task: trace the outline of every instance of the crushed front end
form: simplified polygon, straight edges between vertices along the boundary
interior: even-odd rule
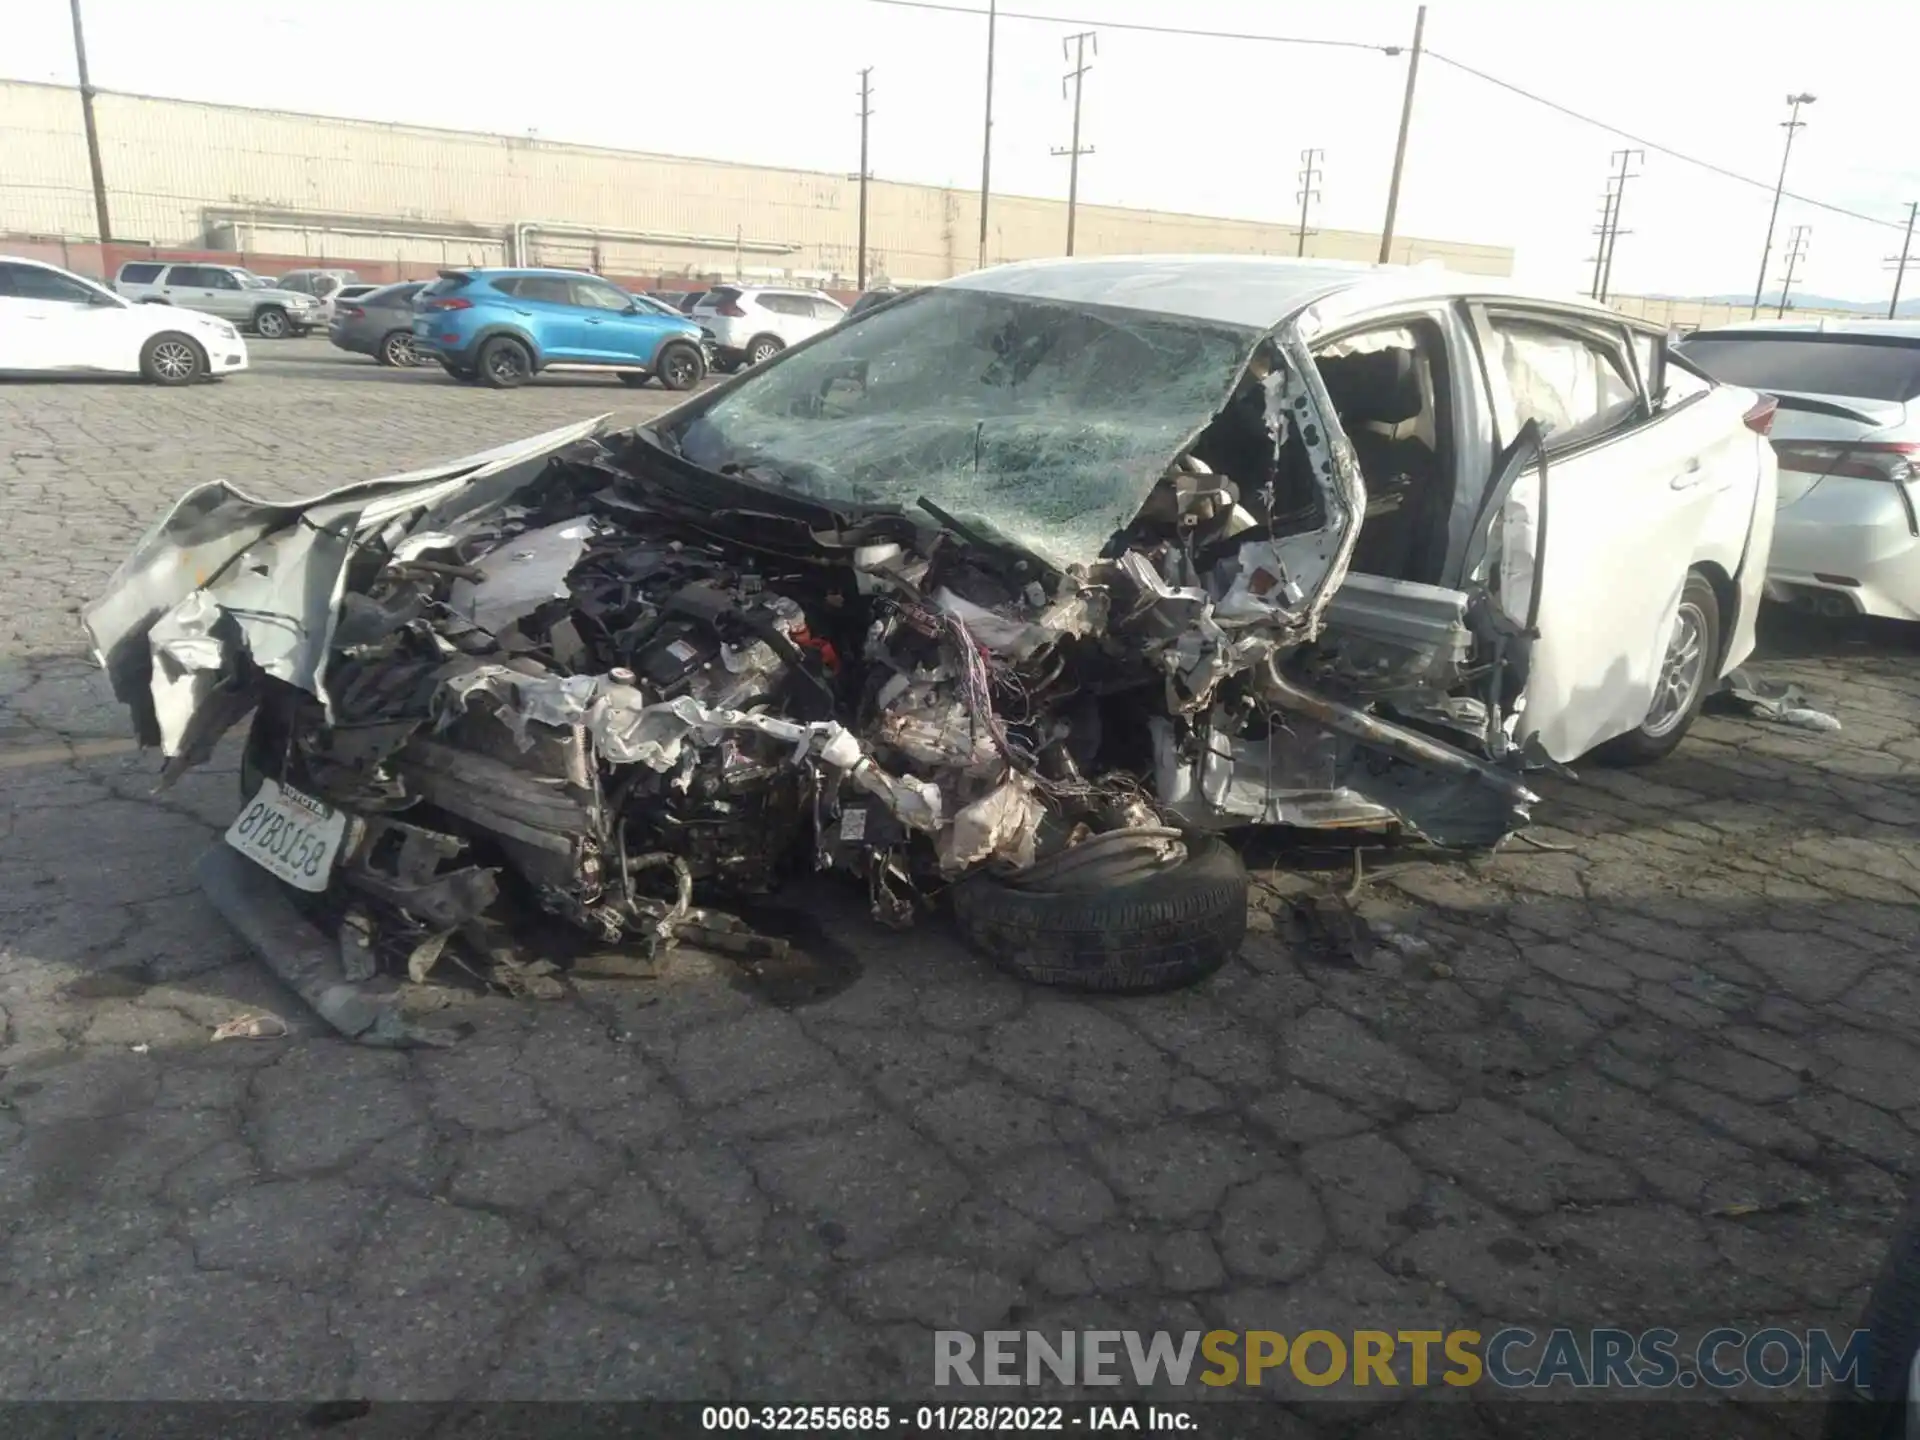
[[[701,456],[698,432],[573,427],[431,471],[350,487],[301,505],[266,505],[218,484],[198,488],[145,541],[87,617],[100,656],[143,741],[162,747],[171,779],[251,711],[243,804],[227,845],[296,892],[338,942],[338,972],[310,964],[297,987],[323,1009],[381,968],[420,980],[449,958],[508,989],[541,993],[553,966],[524,944],[527,915],[556,915],[594,942],[647,953],[682,941],[747,955],[761,942],[719,907],[823,870],[858,876],[878,920],[905,926],[956,882],[1026,888],[1020,904],[1166,878],[1187,865],[1219,907],[1206,944],[1233,947],[1244,924],[1244,871],[1206,832],[1250,824],[1400,825],[1449,843],[1487,844],[1524,821],[1530,802],[1512,757],[1440,738],[1489,728],[1469,694],[1483,633],[1453,598],[1344,582],[1366,490],[1306,352],[1286,331],[1247,344],[1145,443],[1139,487],[1099,501],[1118,516],[1096,552],[1064,556],[988,516],[861,489],[838,494],[788,473]],[[851,448],[923,442],[898,430],[847,430]],[[1059,455],[1006,425],[1004,445],[1055,464]],[[406,1032],[340,1021],[362,1040]],[[976,473],[989,440],[982,421],[970,439]]]

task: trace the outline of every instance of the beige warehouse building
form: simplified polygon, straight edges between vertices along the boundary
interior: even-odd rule
[[[856,272],[857,182],[830,174],[100,92],[96,106],[112,227],[116,241],[421,265],[509,263],[583,266],[612,274],[757,278],[849,285]],[[0,80],[0,233],[91,241],[97,233],[80,99],[69,87]],[[978,194],[936,186],[874,180],[869,186],[869,273],[902,282],[941,280],[975,267],[979,227]],[[1287,225],[1082,204],[1075,225],[1077,253],[1225,252],[1294,254],[1298,231]],[[995,195],[990,209],[989,262],[1059,255],[1066,230],[1063,201]],[[1471,274],[1510,275],[1514,252],[1504,247],[1401,236],[1391,258],[1406,264],[1430,258]],[[1305,240],[1309,256],[1372,261],[1378,254],[1378,234],[1314,229]]]

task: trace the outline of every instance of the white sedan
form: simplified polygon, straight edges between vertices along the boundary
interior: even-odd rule
[[[136,374],[157,385],[182,385],[247,369],[248,355],[244,341],[231,323],[177,307],[135,305],[94,282],[43,262],[0,255],[0,374]]]
[[[1771,435],[1780,471],[1780,503],[1769,575],[1768,596],[1828,615],[1864,614],[1920,622],[1920,321],[1820,319],[1753,323],[1699,331],[1677,347],[1690,361],[1722,381],[1766,391],[1780,402]]]

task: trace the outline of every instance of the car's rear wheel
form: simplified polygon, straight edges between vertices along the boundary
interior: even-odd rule
[[[745,353],[745,363],[750,366],[756,366],[764,363],[785,348],[783,342],[773,335],[763,335],[754,338],[749,344]]]
[[[1690,572],[1682,592],[1672,635],[1658,674],[1648,715],[1640,727],[1603,744],[1595,752],[1595,758],[1612,765],[1648,764],[1666,757],[1678,746],[1694,722],[1712,688],[1720,649],[1721,620],[1716,592],[1704,576]]]
[[[177,386],[190,384],[209,373],[208,357],[198,343],[189,337],[175,332],[164,332],[149,339],[142,348],[140,359],[141,373],[146,380],[157,385]]]
[[[531,378],[533,371],[532,355],[519,341],[506,336],[496,336],[483,343],[478,356],[478,373],[480,381],[490,388],[516,388]]]
[[[400,367],[410,367],[419,363],[411,330],[401,329],[391,332],[383,338],[376,358],[383,364]]]
[[[683,344],[670,344],[655,359],[654,374],[664,389],[677,392],[689,390],[699,383],[704,374],[704,361],[694,346]]]
[[[285,311],[275,306],[261,308],[255,315],[253,327],[260,338],[272,340],[286,337],[292,328],[289,318]]]

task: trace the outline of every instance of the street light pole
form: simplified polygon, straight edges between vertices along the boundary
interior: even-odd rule
[[[870,102],[871,92],[870,77],[873,66],[860,69],[860,160],[858,202],[857,269],[857,287],[863,294],[866,289],[868,242],[869,122],[872,112]]]
[[[997,25],[997,0],[990,0],[986,72],[986,88],[979,237],[977,265],[983,269],[986,263],[988,239],[992,116],[995,42]]]
[[[1427,8],[1423,3],[1418,8],[1397,139],[1391,174],[1389,193],[1378,258],[1380,264],[1389,263],[1393,239],[1420,58],[1423,47],[1424,24]]]
[[[94,106],[95,91],[91,83],[86,54],[80,0],[70,0],[70,6],[84,127],[90,165],[99,241],[104,244],[112,239],[106,188]],[[103,255],[101,262],[103,266],[107,263]]]
[[[1782,123],[1787,132],[1780,171],[1773,199],[1750,318],[1757,318],[1764,287],[1791,150],[1796,132],[1805,123],[1798,119],[1801,106],[1815,102],[1816,97],[1809,93],[1799,93],[1785,97],[1791,107],[1789,120]]]

